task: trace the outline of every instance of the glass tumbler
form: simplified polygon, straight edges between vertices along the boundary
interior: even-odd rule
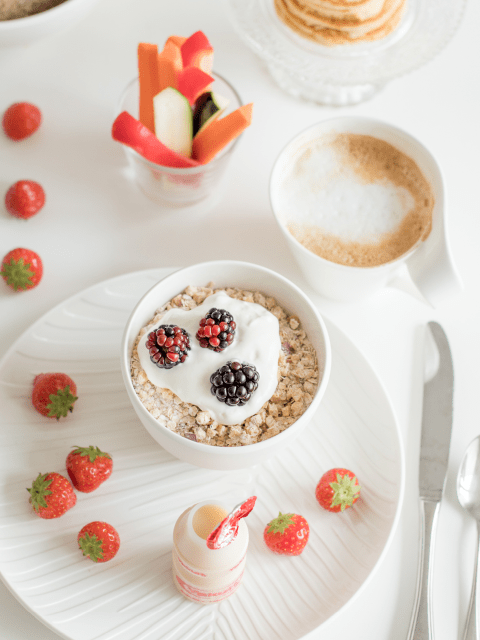
[[[154,202],[166,208],[187,208],[200,204],[212,204],[221,196],[221,180],[239,136],[231,142],[223,149],[207,164],[194,167],[180,168],[164,166],[151,162],[143,157],[130,147],[123,145],[131,171],[132,178],[143,193]],[[138,119],[139,111],[139,83],[137,77],[126,86],[119,102],[116,115],[124,111]],[[212,84],[212,90],[230,101],[222,117],[242,106],[241,100],[235,89],[224,79],[216,73],[211,73],[215,80]]]

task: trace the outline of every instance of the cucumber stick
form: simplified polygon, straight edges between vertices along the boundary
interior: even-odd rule
[[[228,99],[223,97],[216,93],[209,91],[200,95],[196,101],[193,110],[193,134],[194,136],[210,124],[221,115],[222,115],[229,103]]]
[[[171,87],[167,87],[159,93],[153,98],[154,110],[154,114],[155,134],[160,141],[172,150],[187,157],[191,157],[193,130],[193,124],[192,109],[187,99],[177,90]]]

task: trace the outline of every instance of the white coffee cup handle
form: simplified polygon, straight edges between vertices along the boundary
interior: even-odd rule
[[[463,284],[452,257],[446,236],[444,216],[437,211],[437,218],[429,237],[422,244],[406,261],[410,276],[422,296],[434,307],[440,306],[444,302],[459,293],[463,290]]]

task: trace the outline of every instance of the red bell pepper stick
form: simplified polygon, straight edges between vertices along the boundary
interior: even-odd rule
[[[188,100],[192,106],[199,95],[208,90],[209,85],[214,81],[214,78],[197,67],[187,67],[178,74],[177,81],[177,88]]]
[[[181,48],[182,59],[184,68],[190,66],[198,67],[207,73],[211,73],[213,65],[213,56],[214,52],[212,46],[205,35],[202,31],[197,31],[182,43]]]
[[[198,166],[199,162],[175,152],[167,147],[144,125],[133,117],[128,112],[124,111],[117,116],[112,126],[112,138],[132,148],[143,157],[152,162],[163,166],[181,168]]]

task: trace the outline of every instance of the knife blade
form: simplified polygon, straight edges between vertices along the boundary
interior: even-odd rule
[[[425,363],[426,378],[424,384],[420,449],[419,481],[420,527],[420,558],[415,602],[409,631],[408,640],[434,640],[434,630],[432,610],[432,575],[435,545],[435,537],[439,506],[443,495],[447,473],[453,418],[453,398],[454,380],[453,363],[448,340],[441,326],[435,322],[428,322],[426,340],[433,340],[436,365],[431,367],[431,352],[429,362]]]
[[[430,322],[428,326],[437,348],[439,357],[437,369],[432,378],[431,371],[424,385],[420,450],[419,485],[420,498],[425,500],[440,501],[443,493],[447,471],[453,418],[453,386],[454,382],[453,365],[450,349],[445,333],[438,323]]]

